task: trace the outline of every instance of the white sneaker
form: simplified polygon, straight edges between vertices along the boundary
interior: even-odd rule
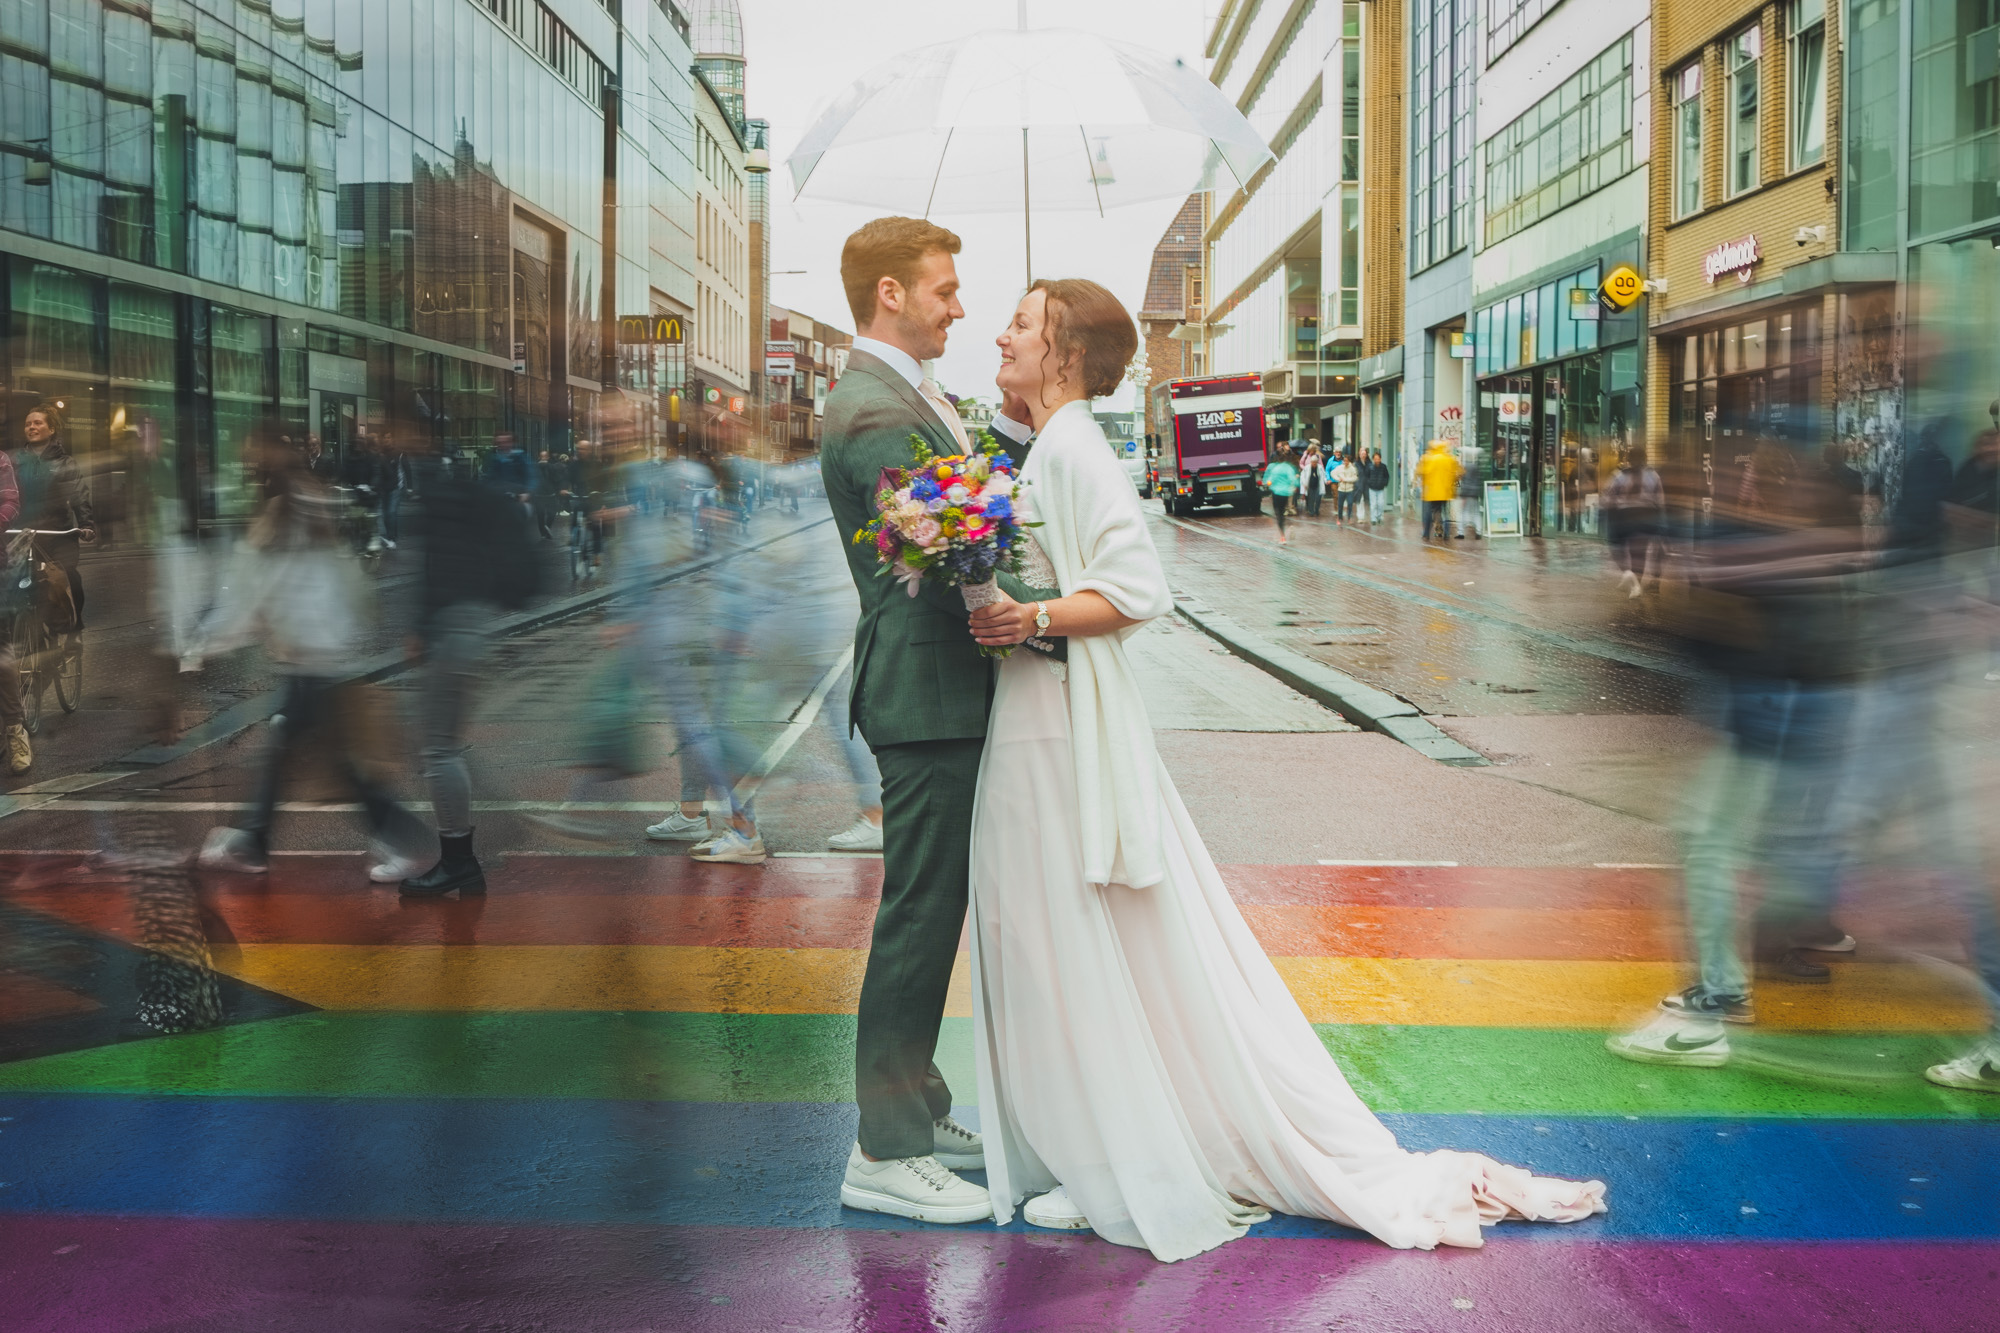
[[[1642,594],[1641,584],[1636,574],[1628,570],[1622,573],[1620,577],[1620,587],[1626,591],[1628,599],[1639,598]]]
[[[962,1126],[949,1114],[934,1121],[934,1156],[942,1165],[955,1170],[984,1169],[985,1163],[982,1139],[980,1135]]]
[[[703,862],[760,865],[768,859],[768,854],[760,835],[747,836],[729,827],[711,841],[698,846],[690,852],[691,859]]]
[[[712,831],[705,815],[690,817],[676,810],[657,823],[649,826],[644,830],[649,839],[660,841],[683,841],[706,840]]]
[[[1989,1036],[1955,1060],[1930,1067],[1925,1073],[1926,1079],[1934,1084],[1961,1089],[2000,1093],[2000,1038]]]
[[[1065,1187],[1058,1186],[1055,1190],[1028,1201],[1022,1209],[1023,1220],[1032,1226],[1065,1230],[1088,1230],[1092,1225],[1081,1210],[1068,1196]]]
[[[986,1220],[992,1216],[991,1200],[985,1187],[960,1179],[931,1156],[914,1157],[872,1162],[862,1155],[857,1142],[850,1153],[840,1195],[843,1206],[860,1210],[895,1215],[932,1223],[965,1223]]]
[[[1643,1063],[1710,1068],[1723,1066],[1729,1061],[1730,1052],[1726,1033],[1721,1018],[1663,1011],[1649,1024],[1631,1033],[1606,1038],[1606,1050],[1623,1058]]]
[[[383,843],[377,841],[370,844],[368,878],[374,883],[398,883],[421,873],[428,868],[425,862],[396,852]]]
[[[202,868],[247,874],[265,874],[268,870],[268,860],[256,852],[254,840],[249,834],[231,827],[218,827],[210,831],[197,857],[198,863]]]
[[[847,829],[828,838],[828,845],[831,849],[844,852],[880,852],[883,848],[883,827],[861,816],[854,824]]]

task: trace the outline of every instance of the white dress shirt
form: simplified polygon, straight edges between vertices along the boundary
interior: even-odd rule
[[[964,428],[954,419],[944,417],[945,409],[925,391],[926,376],[923,364],[903,350],[888,343],[858,335],[852,342],[852,350],[868,353],[890,367],[937,410],[947,428],[956,434]],[[997,412],[990,423],[997,434],[1016,443],[1026,443],[1034,433],[1032,427]]]

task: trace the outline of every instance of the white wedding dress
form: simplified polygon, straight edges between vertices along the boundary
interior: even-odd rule
[[[1073,644],[1069,670],[1022,649],[1000,664],[972,825],[971,943],[976,1059],[989,1188],[1002,1225],[1024,1199],[1062,1185],[1101,1237],[1176,1261],[1232,1240],[1272,1210],[1355,1226],[1398,1248],[1481,1245],[1481,1227],[1511,1217],[1571,1222],[1604,1210],[1602,1183],[1541,1178],[1471,1152],[1408,1153],[1353,1091],[1241,917],[1161,763],[1123,663],[1122,638],[1111,636]],[[1171,601],[1134,495],[1089,413],[1066,408],[1046,425],[1025,467],[1023,508],[1044,519],[1026,578],[1034,586],[1095,587],[1130,617],[1149,618]],[[1103,823],[1120,823],[1125,844],[1107,873],[1104,832]],[[1106,736],[1135,726],[1118,712],[1130,700],[1143,736]],[[1122,798],[1142,790],[1154,808],[1136,813]],[[1157,856],[1138,855],[1136,835],[1157,842]],[[1079,776],[1078,734],[1093,736]]]

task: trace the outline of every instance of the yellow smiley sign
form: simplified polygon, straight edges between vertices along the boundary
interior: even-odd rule
[[[1640,274],[1629,265],[1620,265],[1607,275],[1598,289],[1598,297],[1605,308],[1614,313],[1621,312],[1631,307],[1639,298],[1643,291],[1644,283]]]

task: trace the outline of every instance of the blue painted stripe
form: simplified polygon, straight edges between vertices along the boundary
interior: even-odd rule
[[[839,1209],[836,1186],[856,1123],[852,1105],[791,1103],[659,1103],[582,1100],[342,1100],[49,1096],[0,1099],[0,1211],[569,1223],[619,1222],[766,1227],[910,1226]],[[1859,1240],[1979,1240],[2000,1238],[2000,1136],[1990,1124],[1946,1121],[1613,1119],[1392,1114],[1386,1118],[1408,1147],[1473,1149],[1550,1174],[1600,1177],[1610,1183],[1611,1214],[1573,1228],[1519,1228],[1517,1236],[1672,1239]],[[1282,1217],[1258,1229],[1267,1236],[1352,1236],[1330,1224]]]

